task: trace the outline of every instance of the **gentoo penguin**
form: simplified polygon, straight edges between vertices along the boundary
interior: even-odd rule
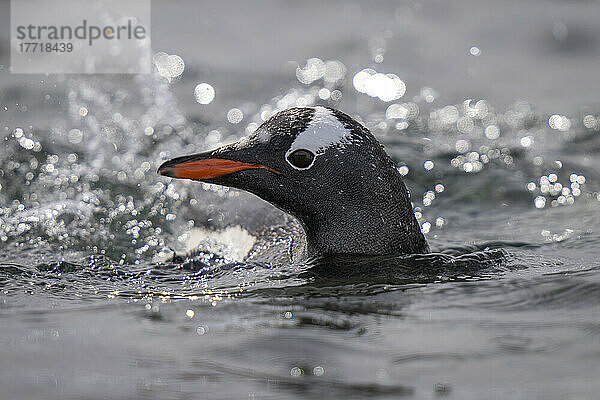
[[[408,191],[395,164],[369,130],[344,113],[334,109],[318,106],[290,108],[277,113],[261,125],[253,134],[234,143],[203,153],[174,158],[163,163],[158,170],[159,174],[172,178],[189,179],[241,189],[256,195],[298,219],[305,233],[306,257],[314,257],[338,254],[375,255],[402,255],[429,252],[429,248],[413,212]]]

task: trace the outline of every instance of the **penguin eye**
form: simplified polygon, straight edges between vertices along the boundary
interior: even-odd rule
[[[308,169],[312,164],[314,160],[315,156],[313,153],[308,150],[303,149],[299,149],[294,151],[287,156],[288,162],[294,167],[298,169]]]

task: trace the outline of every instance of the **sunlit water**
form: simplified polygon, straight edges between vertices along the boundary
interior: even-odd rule
[[[257,79],[267,81],[255,94],[266,102],[219,103],[219,91],[236,90],[207,80],[200,69],[174,54],[156,53],[154,75],[133,77],[77,76],[9,79],[4,69],[0,106],[5,107],[0,158],[0,381],[3,399],[89,398],[396,398],[400,396],[423,398],[596,398],[600,389],[600,265],[597,260],[600,237],[600,114],[592,107],[554,114],[537,111],[534,105],[521,101],[501,110],[494,107],[493,97],[440,104],[437,91],[428,87],[417,88],[390,64],[385,63],[386,40],[366,40],[362,48],[353,50],[361,64],[316,57],[287,65],[284,75],[249,77],[240,91]],[[256,242],[288,222],[283,214],[253,196],[224,188],[157,177],[156,168],[166,158],[211,148],[246,135],[279,109],[318,104],[337,107],[359,119],[383,142],[408,184],[418,220],[436,255],[399,258],[351,259],[337,258],[304,265],[276,264]],[[196,110],[208,106],[217,112],[210,117]],[[258,254],[246,263],[244,257],[252,247]]]

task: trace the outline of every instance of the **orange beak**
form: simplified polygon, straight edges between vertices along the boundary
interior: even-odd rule
[[[158,174],[174,178],[184,179],[205,180],[213,179],[239,171],[250,169],[266,169],[279,175],[280,173],[268,167],[258,164],[253,164],[223,159],[214,159],[194,160],[177,163],[175,158],[175,160],[168,161],[161,165],[158,170]]]

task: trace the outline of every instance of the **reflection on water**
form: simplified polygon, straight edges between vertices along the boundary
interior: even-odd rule
[[[471,64],[468,75],[481,82],[478,70],[499,50],[484,39],[458,43],[426,23],[438,13],[425,5],[393,5],[384,25],[371,18],[376,11],[357,5],[344,5],[341,16],[370,34],[349,40],[332,26],[324,50],[276,68],[259,64],[251,50],[231,61],[214,48],[215,59],[202,61],[186,53],[187,42],[154,55],[155,74],[146,77],[80,76],[17,77],[0,68],[0,107],[4,107],[0,163],[0,385],[6,398],[248,398],[397,397],[477,399],[484,398],[596,398],[597,394],[600,283],[597,249],[600,242],[599,109],[581,93],[582,108],[542,112],[526,100],[503,106],[504,98],[488,78],[484,98],[474,98],[467,83],[463,93],[448,93],[410,71],[416,62],[430,78],[425,59],[398,38],[427,26],[419,40],[425,47],[433,40],[460,48]],[[332,257],[295,265],[277,262],[258,250],[249,261],[243,256],[290,223],[286,216],[249,194],[207,184],[171,180],[156,175],[156,167],[167,158],[220,146],[251,132],[280,109],[318,104],[340,108],[359,119],[384,143],[410,189],[416,217],[436,253],[403,257]],[[571,11],[564,11],[561,21],[543,22],[541,43],[551,39],[556,57],[567,53],[585,69],[591,47],[573,45],[594,33],[571,22]],[[525,63],[548,56],[548,47],[519,57],[517,42],[509,53]],[[534,92],[536,85],[523,77],[523,87]],[[317,19],[331,12],[326,6]]]

